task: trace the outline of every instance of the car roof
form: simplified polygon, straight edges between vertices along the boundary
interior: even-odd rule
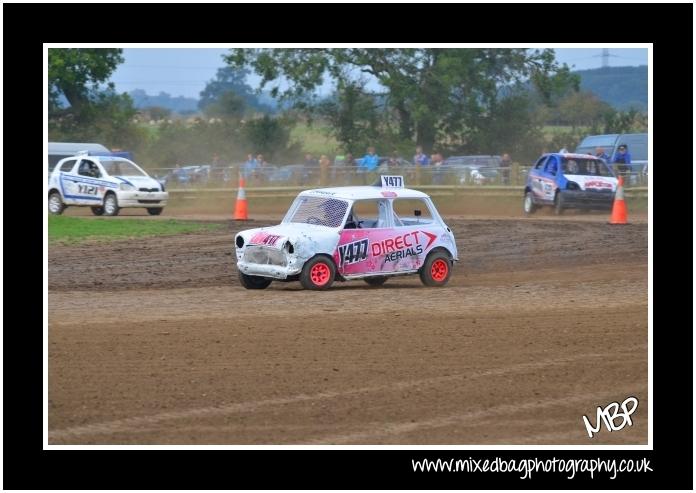
[[[86,159],[99,162],[104,161],[124,161],[129,162],[134,164],[132,161],[125,157],[108,155],[108,156],[99,155],[83,154],[78,154],[71,156],[67,156],[60,161],[63,161],[73,159],[77,160]]]
[[[553,155],[554,156],[576,159],[592,159],[596,160],[599,158],[590,154],[568,153],[547,153],[542,155],[542,157],[549,156]]]
[[[394,192],[398,198],[428,198],[427,194],[416,190],[404,188],[383,188],[379,186],[348,186],[346,187],[338,187],[315,189],[303,191],[300,195],[305,196],[318,196],[325,197],[329,196],[336,198],[351,200],[370,199],[382,199],[386,197],[381,192]]]

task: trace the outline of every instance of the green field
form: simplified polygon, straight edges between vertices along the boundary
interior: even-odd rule
[[[304,123],[299,123],[293,127],[290,136],[291,142],[300,142],[302,146],[303,152],[313,154],[317,157],[323,154],[327,155],[332,159],[338,152],[339,144],[334,137],[328,135],[328,126],[319,122],[315,122],[311,127]]]
[[[48,216],[48,235],[49,243],[76,243],[88,240],[105,241],[149,236],[168,235],[214,230],[222,228],[223,224],[210,224],[170,219],[166,220],[157,220],[118,218],[89,218],[58,216]]]

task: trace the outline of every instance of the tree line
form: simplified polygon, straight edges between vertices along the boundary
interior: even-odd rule
[[[635,110],[618,112],[591,93],[581,91],[579,77],[555,59],[553,50],[484,48],[460,49],[441,48],[367,49],[232,49],[224,58],[226,64],[206,86],[198,103],[201,117],[188,122],[152,108],[148,112],[162,122],[154,128],[138,123],[138,112],[128,94],[118,94],[108,79],[124,58],[121,49],[49,49],[49,139],[56,141],[98,141],[110,147],[132,150],[146,166],[163,166],[208,161],[214,153],[233,161],[242,161],[248,152],[261,153],[277,163],[299,161],[305,150],[300,142],[290,142],[290,130],[299,122],[312,125],[319,123],[340,145],[339,152],[362,155],[370,144],[386,152],[396,151],[409,157],[418,144],[428,153],[459,154],[512,154],[516,161],[533,160],[541,151],[574,147],[583,136],[592,133],[615,133],[647,130],[647,116]],[[278,104],[273,109],[258,96],[266,88]],[[255,91],[245,81],[252,72],[261,78],[260,88]],[[328,83],[333,89],[329,96],[319,96],[317,91]],[[561,131],[547,132],[548,125],[563,126]]]

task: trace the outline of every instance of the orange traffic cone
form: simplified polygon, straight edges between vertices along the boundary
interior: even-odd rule
[[[245,181],[241,172],[239,175],[239,184],[233,220],[248,220],[248,206],[245,191],[244,189],[245,185]]]
[[[627,219],[627,210],[624,195],[624,181],[622,176],[619,176],[618,183],[609,224],[628,224]]]

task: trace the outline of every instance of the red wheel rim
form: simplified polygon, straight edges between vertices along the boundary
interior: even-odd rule
[[[327,284],[330,278],[330,270],[328,265],[324,263],[318,263],[311,267],[310,273],[310,277],[313,283],[318,286],[322,286]]]
[[[444,281],[447,276],[449,267],[446,261],[441,259],[436,259],[433,263],[431,267],[431,276],[435,281],[440,282]]]

